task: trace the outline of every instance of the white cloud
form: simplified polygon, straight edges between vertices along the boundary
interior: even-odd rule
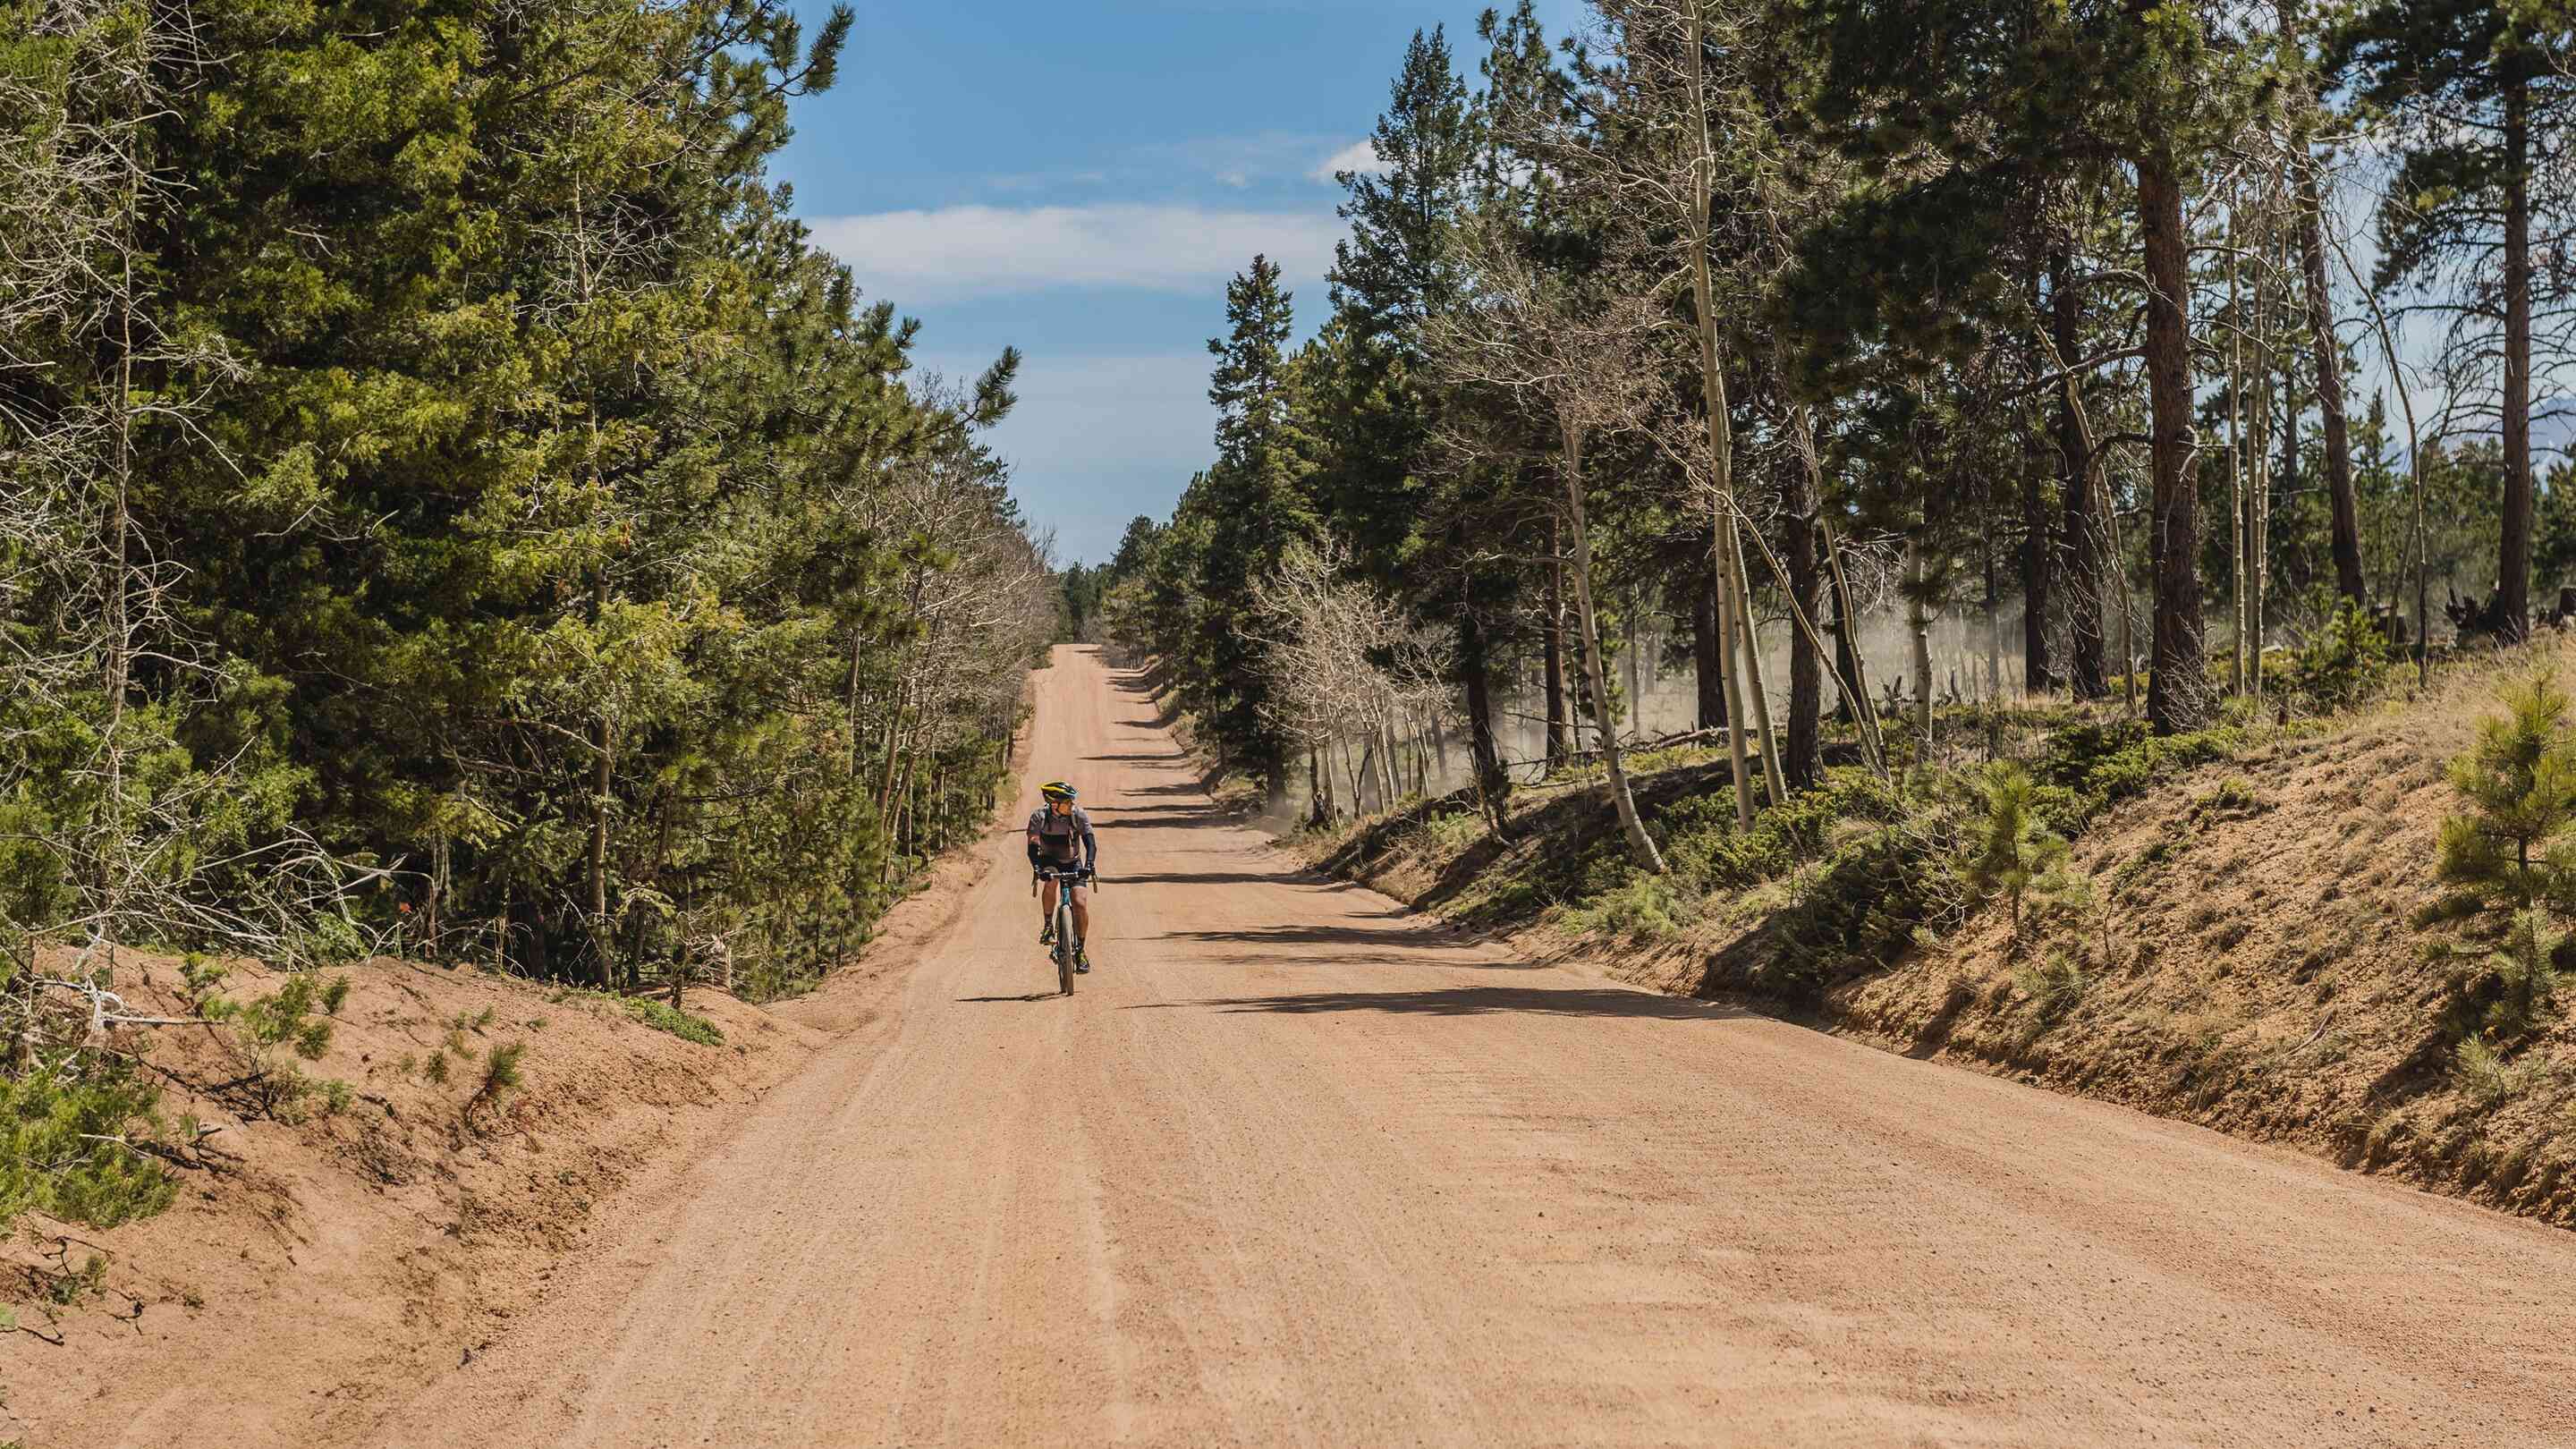
[[[1371,141],[1364,140],[1346,147],[1320,162],[1310,174],[1311,179],[1327,183],[1335,181],[1340,172],[1382,174],[1389,169],[1389,164],[1377,154]]]
[[[1031,349],[1015,388],[1020,403],[988,440],[1012,467],[1012,489],[1036,525],[1056,530],[1063,559],[1107,560],[1132,516],[1166,517],[1190,475],[1211,459],[1216,414],[1206,395],[1214,361],[1203,350],[1117,355],[1060,353],[1041,347]],[[969,353],[944,353],[915,359],[924,369],[969,378],[990,361]]]
[[[1344,229],[1331,214],[1214,209],[1188,205],[1103,204],[1009,209],[976,205],[813,219],[810,224],[819,242],[850,265],[868,292],[910,306],[1075,286],[1197,292],[1242,270],[1256,253],[1269,255],[1293,280],[1320,278]]]

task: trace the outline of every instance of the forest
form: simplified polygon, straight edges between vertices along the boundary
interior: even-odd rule
[[[846,6],[808,27],[774,0],[598,0],[591,4],[10,0],[0,4],[0,919],[0,1092],[11,1122],[0,1209],[108,1222],[167,1187],[118,1137],[152,1095],[126,1044],[141,1016],[120,994],[137,951],[255,957],[290,970],[391,953],[621,991],[719,980],[753,1000],[797,989],[854,948],[933,854],[981,825],[1005,776],[1026,673],[1058,629],[1056,575],[984,436],[1013,406],[1014,353],[975,378],[927,376],[910,363],[916,329],[813,244],[766,165],[787,139],[790,102],[830,87],[853,20]],[[328,1025],[310,993],[258,1003],[287,1038]]]
[[[1486,13],[1464,59],[1439,28],[1415,35],[1373,136],[1378,167],[1341,174],[1349,229],[1305,342],[1275,264],[1256,257],[1229,289],[1209,395],[1222,414],[1215,455],[1166,520],[1136,519],[1114,561],[1066,580],[1077,615],[1159,663],[1210,748],[1235,772],[1324,822],[1434,786],[1457,733],[1474,799],[1494,825],[1516,787],[1572,764],[1603,770],[1636,868],[1664,869],[1624,779],[1622,749],[1641,743],[1639,665],[1694,677],[1697,735],[1727,745],[1737,829],[1846,765],[1889,779],[1953,753],[1944,721],[2011,703],[2169,736],[2331,708],[2454,649],[2515,642],[2576,612],[2576,484],[2567,389],[2576,372],[2576,11],[2558,0],[1994,7],[1941,0],[1596,0],[1575,35],[1548,35],[1530,4]],[[1505,745],[1518,709],[1544,721],[1543,754],[1516,760]]]

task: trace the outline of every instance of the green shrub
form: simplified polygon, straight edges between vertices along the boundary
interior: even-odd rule
[[[2454,1080],[2463,1092],[2484,1107],[2496,1106],[2523,1090],[2534,1077],[2534,1064],[2509,1065],[2498,1050],[2483,1037],[2471,1036],[2460,1041],[2454,1052]]]
[[[521,1085],[519,1065],[526,1051],[526,1044],[513,1042],[496,1047],[487,1058],[481,1092],[486,1098],[496,1097],[503,1092]]]
[[[2044,1021],[2054,1021],[2080,1000],[2090,983],[2080,961],[2070,951],[2052,948],[2038,964],[2014,968],[2012,975],[2016,986],[2030,999],[2039,1018]]]
[[[2188,812],[2193,819],[2205,822],[2218,819],[2243,818],[2262,813],[2270,808],[2250,783],[2231,775],[2209,791],[2195,797]]]
[[[496,1046],[486,1057],[482,1080],[461,1110],[461,1115],[470,1124],[477,1107],[496,1102],[508,1092],[520,1086],[522,1081],[519,1067],[526,1050],[525,1044],[512,1042]]]
[[[2488,956],[2486,976],[2478,983],[2483,1001],[2471,1005],[2482,1010],[2481,1023],[2485,1031],[2510,1039],[2529,1033],[2548,1013],[2563,983],[2563,973],[2556,962],[2566,934],[2551,927],[2543,911],[2532,909],[2516,913],[2502,948]]]
[[[191,951],[183,957],[180,968],[183,985],[191,998],[202,998],[216,989],[229,973],[226,969],[211,962],[201,954]]]
[[[1776,919],[1777,946],[1749,970],[1749,986],[1790,1001],[1813,1001],[1838,981],[1882,968],[1915,942],[1918,930],[1956,917],[1968,903],[1970,892],[1958,869],[1952,821],[1929,816],[1881,827],[1836,848]]]
[[[1676,934],[1699,916],[1696,901],[1678,891],[1670,877],[1637,873],[1620,887],[1568,911],[1563,918],[1566,925],[1577,932],[1596,932],[1634,940],[1647,940]]]
[[[278,990],[246,1002],[214,1000],[200,1004],[200,1015],[231,1025],[244,1072],[236,1087],[249,1106],[281,1120],[299,1120],[317,1086],[300,1072],[293,1059],[318,1060],[327,1052],[334,1032],[333,1020],[315,1014],[328,994],[311,974],[292,974]]]
[[[1419,834],[1422,850],[1433,858],[1444,861],[1463,853],[1486,835],[1486,820],[1475,811],[1463,811],[1433,818],[1422,825]]]
[[[2443,822],[2437,866],[2441,880],[2488,902],[2516,908],[2502,947],[2488,958],[2488,972],[2455,1002],[2454,1029],[2466,1033],[2477,1028],[2510,1038],[2529,1032],[2547,1015],[2563,980],[2557,959],[2565,938],[2553,925],[2550,909],[2576,900],[2576,842],[2567,838],[2576,826],[2576,744],[2567,729],[2570,699],[2546,672],[2504,690],[2505,715],[2484,720],[2476,746],[2449,763],[2448,778],[2472,808]]]
[[[629,998],[626,1007],[629,1013],[645,1025],[671,1034],[693,1043],[709,1046],[721,1045],[724,1039],[720,1029],[710,1020],[675,1008],[663,1002],[641,998]]]
[[[2323,712],[2350,708],[2382,684],[2397,659],[2397,652],[2363,608],[2345,598],[2328,613],[2322,626],[2303,643],[2286,669],[2287,683],[2312,709]]]
[[[2050,824],[2070,837],[2108,806],[2143,793],[2152,783],[2201,765],[2231,758],[2245,747],[2246,737],[2241,728],[2222,726],[2194,733],[2160,737],[2152,735],[2143,721],[2077,724],[2051,737],[2034,770],[2041,781],[2069,792],[2061,807],[2067,816]]]
[[[149,1130],[157,1093],[117,1060],[55,1055],[37,1059],[20,1077],[0,1077],[0,1226],[13,1224],[29,1210],[105,1230],[158,1212],[175,1200],[176,1187],[165,1167],[129,1143],[139,1129]]]
[[[321,995],[312,976],[300,974],[291,976],[279,990],[245,1003],[219,1001],[208,1003],[201,1013],[214,1020],[229,1021],[253,1048],[286,1047],[305,1060],[317,1060],[327,1051],[334,1028],[328,1019],[311,1019]]]
[[[1716,791],[1686,798],[1661,813],[1650,825],[1674,873],[1701,890],[1738,891],[1784,875],[1799,865],[1823,858],[1839,828],[1850,824],[1883,823],[1902,818],[1904,807],[1888,787],[1866,771],[1848,769],[1832,772],[1821,789],[1804,792],[1757,812],[1750,830],[1737,831],[1731,792]]]

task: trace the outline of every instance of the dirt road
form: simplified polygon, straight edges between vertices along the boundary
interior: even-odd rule
[[[2533,1445],[2576,1443],[2576,1237],[2162,1122],[1465,947],[1371,892],[1302,875],[1257,834],[1214,818],[1148,700],[1088,652],[1065,650],[1041,677],[1032,776],[1075,778],[1104,829],[1099,970],[1057,1000],[1012,832],[960,919],[854,1015],[866,1021],[670,1192],[637,1203],[504,1340],[387,1415],[367,1444],[780,1445]]]

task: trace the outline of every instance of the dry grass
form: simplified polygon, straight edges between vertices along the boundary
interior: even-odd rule
[[[2576,1035],[2561,1017],[2493,1061],[2464,1062],[2444,1015],[2497,934],[2496,921],[2447,898],[2433,871],[2440,821],[2458,807],[2444,763],[2470,745],[2504,681],[2546,666],[2576,680],[2576,641],[2552,635],[2507,656],[2447,664],[2427,691],[2404,687],[2343,717],[2281,731],[2259,722],[2235,758],[2188,771],[2108,810],[2076,842],[2075,866],[2093,880],[2097,916],[2031,933],[2017,946],[2000,904],[1918,935],[1879,970],[1831,993],[1828,1014],[1877,1041],[2000,1069],[2259,1139],[2277,1140],[2561,1223],[2576,1225]],[[1695,901],[1627,891],[1616,905],[1546,913],[1591,935],[1525,934],[1522,945],[1545,956],[1579,950],[1630,981],[1680,993],[1707,990],[1730,952],[1758,943],[1800,892],[1794,873]],[[1496,851],[1477,827],[1444,821],[1380,841],[1363,874],[1380,889],[1460,915],[1544,861],[1588,848],[1535,805],[1515,813],[1513,847]],[[2041,725],[2066,719],[2062,710],[2014,718],[2022,746],[2036,749]]]
[[[1917,1043],[1939,1022],[1940,1051],[2256,1138],[2280,1140],[2554,1221],[2576,1226],[2576,1145],[2568,1139],[2576,1031],[2562,1014],[2508,1049],[2452,1036],[2444,1017],[2498,933],[2491,914],[2466,915],[2434,877],[2437,831],[2459,803],[2443,778],[2444,762],[2469,746],[2504,682],[2545,666],[2576,678],[2576,642],[2551,636],[2503,658],[2450,665],[2425,692],[2406,691],[2333,723],[2317,737],[2280,746],[2268,766],[2215,765],[2115,809],[2087,838],[2083,862],[2100,877],[2119,957],[2034,1037],[2008,1006],[1959,1011],[1950,983],[2022,976],[2033,997],[1999,914],[1990,912],[1930,955],[1849,987],[1835,1001],[1848,1020],[1879,1036]]]

